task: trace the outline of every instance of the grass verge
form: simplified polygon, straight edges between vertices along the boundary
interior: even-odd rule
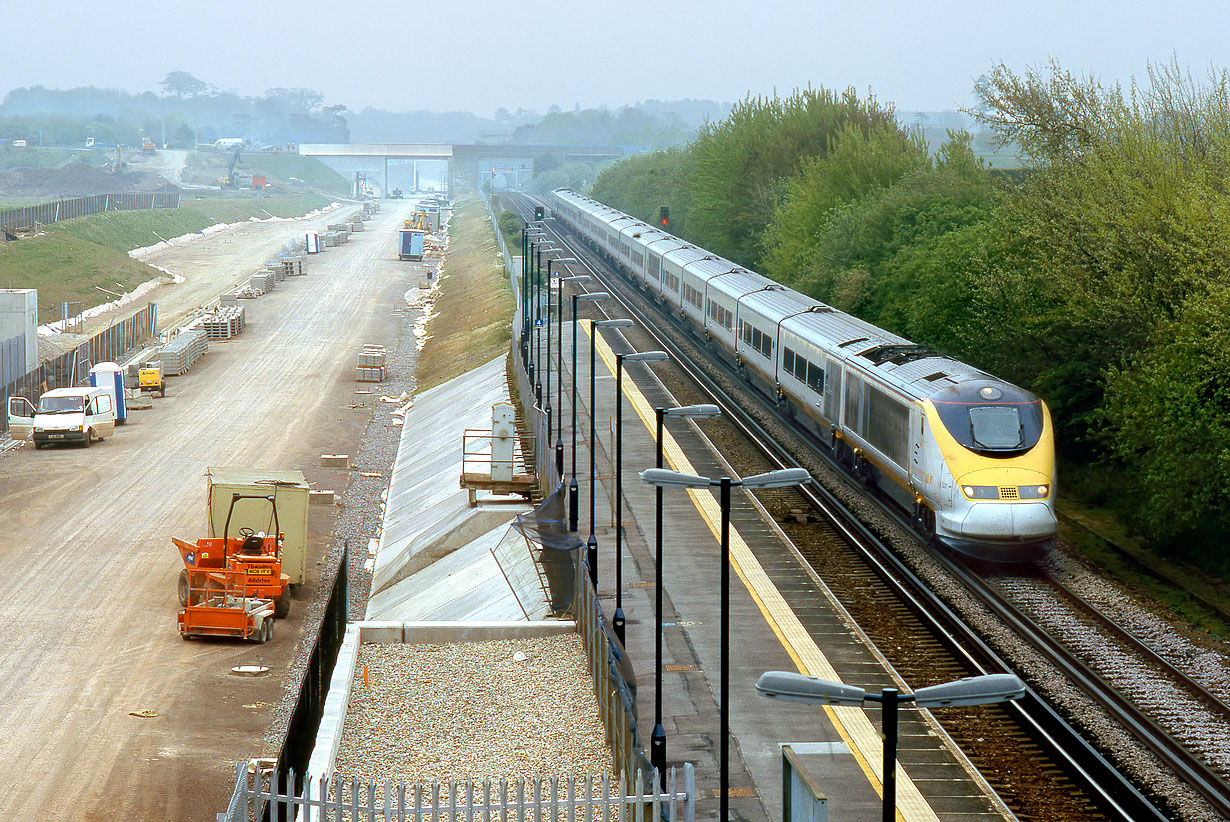
[[[305,184],[336,196],[347,196],[351,190],[351,182],[316,158],[287,153],[257,152],[242,151],[236,167],[236,172],[244,177],[253,174],[263,174],[278,190],[290,185],[290,178],[296,178]],[[219,178],[225,176],[234,152],[210,151],[189,153],[182,177],[187,182],[202,185],[217,186]]]
[[[0,288],[38,288],[41,322],[60,318],[64,301],[83,302],[86,308],[115,299],[111,292],[122,293],[160,274],[155,269],[127,256],[127,251],[224,222],[236,222],[250,217],[297,216],[327,205],[330,199],[310,194],[267,198],[235,198],[185,202],[185,207],[152,211],[110,212],[62,222],[47,227],[44,234],[0,245]]]
[[[513,295],[498,255],[498,245],[481,201],[474,194],[459,200],[450,227],[450,245],[434,307],[436,314],[427,324],[427,337],[417,365],[417,391],[424,391],[469,371],[508,351],[514,305]]]

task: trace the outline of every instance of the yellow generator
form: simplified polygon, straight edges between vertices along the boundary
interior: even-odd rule
[[[138,371],[138,387],[141,392],[158,393],[159,397],[165,397],[165,381],[159,364],[152,362],[142,364]]]

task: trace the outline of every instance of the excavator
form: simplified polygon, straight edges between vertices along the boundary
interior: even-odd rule
[[[231,159],[226,175],[219,178],[219,185],[223,188],[232,188],[236,186],[237,182],[235,178],[235,169],[241,158],[241,150],[237,148]]]

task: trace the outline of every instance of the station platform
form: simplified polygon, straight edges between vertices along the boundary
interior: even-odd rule
[[[879,709],[815,706],[769,700],[755,691],[754,681],[767,670],[796,671],[873,690],[891,686],[911,691],[860,631],[816,573],[804,563],[751,493],[733,489],[731,531],[730,785],[729,804],[732,818],[765,822],[783,820],[782,745],[788,745],[826,799],[828,820],[877,820],[881,818],[882,742]],[[664,490],[663,725],[667,733],[667,766],[688,762],[696,765],[700,817],[717,816],[720,642],[720,511],[715,491]],[[638,723],[646,743],[654,723],[654,562],[655,492],[637,474],[655,464],[654,407],[677,405],[653,375],[654,365],[635,364],[623,368],[623,606],[627,620],[627,650],[637,675]],[[927,712],[905,707],[900,713],[897,800],[899,820],[999,820],[1015,818]],[[597,339],[594,533],[599,545],[598,594],[608,619],[616,608],[612,490],[615,351],[633,350],[614,328]],[[688,420],[666,418],[666,468],[715,478],[732,473],[695,425]],[[581,539],[589,535],[589,321],[581,320],[578,330],[577,452]],[[570,351],[564,350],[564,407],[557,410],[567,448],[571,444]]]

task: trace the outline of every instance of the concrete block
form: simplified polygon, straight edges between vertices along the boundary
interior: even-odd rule
[[[349,468],[349,459],[348,455],[342,454],[323,454],[321,457],[321,467],[332,468]]]
[[[360,642],[378,644],[402,644],[404,636],[404,630],[401,622],[391,621],[365,621],[358,623],[360,631]]]
[[[309,491],[309,503],[315,505],[333,505],[335,502],[335,492],[332,490],[316,490],[314,489]]]

